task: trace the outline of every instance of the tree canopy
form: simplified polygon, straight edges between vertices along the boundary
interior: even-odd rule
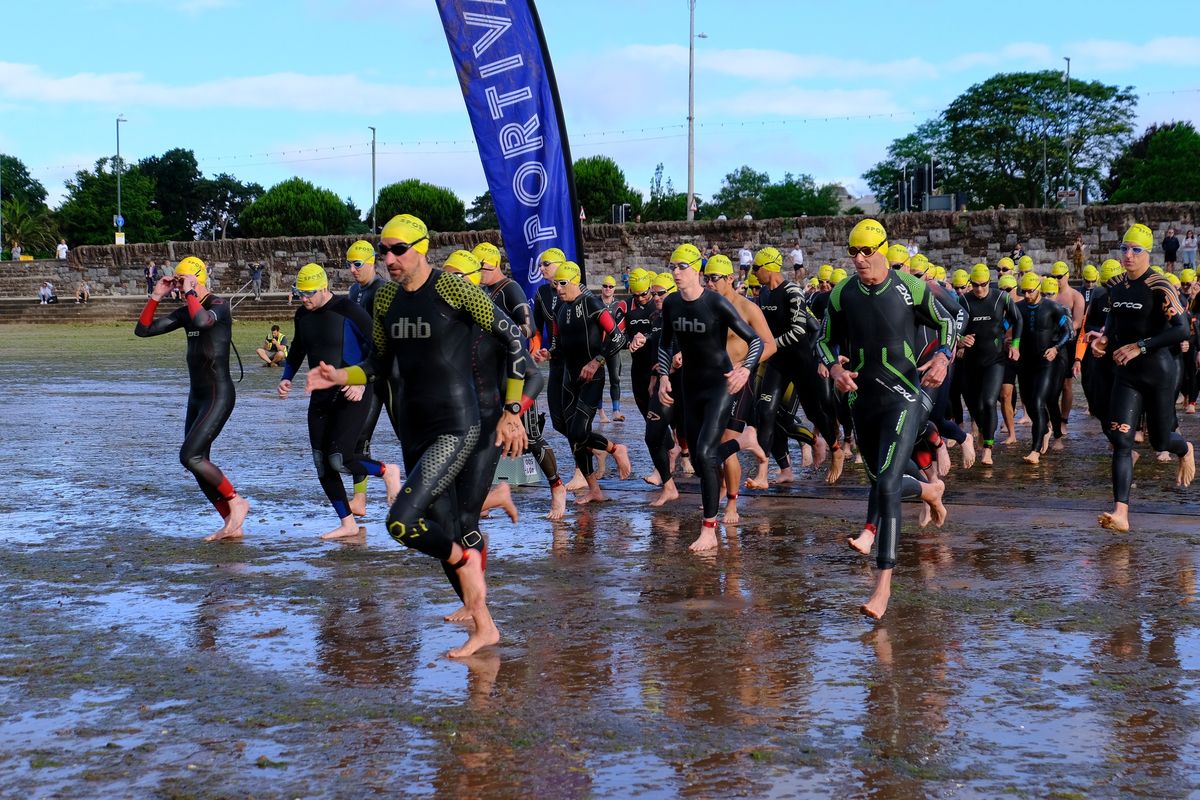
[[[378,192],[376,221],[381,226],[397,214],[407,213],[418,217],[433,231],[458,231],[467,228],[466,211],[463,203],[454,192],[446,188],[412,178],[385,186]],[[371,216],[368,211],[366,220]]]
[[[648,199],[643,206],[641,214],[644,222],[685,220],[687,213],[687,193],[675,191],[671,178],[663,179],[664,164],[659,163],[651,180]],[[697,196],[698,206],[700,201]]]
[[[612,205],[628,204],[632,207],[630,218],[642,212],[642,195],[628,186],[624,173],[611,157],[598,155],[574,161],[574,172],[577,200],[586,213],[587,222],[611,222]]]
[[[1124,203],[1200,201],[1200,135],[1189,122],[1173,122],[1161,125],[1152,125],[1115,160],[1104,188],[1110,203]]]
[[[239,221],[244,236],[255,237],[340,235],[346,233],[354,221],[344,201],[330,190],[319,188],[304,179],[294,177],[272,187],[260,196],[241,213]]]
[[[84,244],[112,244],[114,231],[113,218],[117,210],[117,178],[114,170],[115,156],[98,159],[93,170],[80,170],[66,183],[67,197],[57,211],[56,215],[61,233],[73,246]],[[121,179],[121,202],[126,240],[131,243],[163,241],[162,214],[153,206],[154,182],[135,165],[123,168]]]
[[[193,152],[188,149],[174,148],[159,156],[152,156],[139,160],[138,165],[139,171],[154,183],[154,206],[162,216],[161,228],[166,239],[177,241],[188,241],[196,238],[196,226],[201,221],[203,204],[205,199],[204,180]]]
[[[18,199],[30,207],[40,206],[45,207],[47,191],[41,183],[30,176],[25,164],[18,158],[7,154],[0,154],[0,201],[12,199]]]
[[[204,180],[200,185],[201,203],[195,229],[198,238],[238,238],[243,235],[240,222],[241,215],[265,190],[257,183],[243,183],[227,173],[221,173],[211,179]]]

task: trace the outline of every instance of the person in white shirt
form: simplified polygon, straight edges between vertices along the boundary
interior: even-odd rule
[[[796,278],[802,280],[805,274],[804,263],[804,254],[800,244],[800,240],[797,239],[793,248],[790,253],[791,262]]]
[[[64,239],[61,239],[56,248],[56,256],[58,260],[63,261],[67,260],[69,248]]]
[[[748,272],[753,261],[753,253],[750,249],[749,243],[745,243],[743,247],[738,253],[741,276],[744,280]]]

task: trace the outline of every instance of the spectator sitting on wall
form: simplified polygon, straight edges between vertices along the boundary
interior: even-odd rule
[[[60,261],[66,261],[68,256],[69,249],[66,243],[65,239],[60,239],[60,241],[56,247],[56,258]]]
[[[58,300],[54,290],[54,286],[51,282],[47,281],[42,284],[39,290],[40,304],[56,304]]]
[[[86,304],[90,298],[90,288],[86,280],[80,280],[77,286],[76,297],[76,304]]]
[[[1014,263],[1026,254],[1022,244],[1019,240],[1014,246],[1009,256],[1013,259]]]

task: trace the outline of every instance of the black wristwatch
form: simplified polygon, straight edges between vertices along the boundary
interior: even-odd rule
[[[1139,348],[1141,354],[1144,355],[1147,353],[1147,346],[1146,341],[1148,341],[1144,339],[1138,341],[1137,344]]]
[[[507,412],[516,415],[520,415],[521,409],[521,404],[518,402],[511,402],[505,404],[503,408]]]
[[[184,293],[186,297],[198,297],[198,293],[193,289],[187,291]]]

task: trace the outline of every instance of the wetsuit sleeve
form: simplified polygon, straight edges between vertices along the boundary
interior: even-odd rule
[[[343,339],[343,362],[348,365],[359,363],[370,358],[372,346],[372,318],[362,306],[345,298],[339,309],[343,313],[345,320],[345,327]]]
[[[293,339],[293,343],[287,354],[283,368],[281,380],[291,381],[303,363],[307,355],[307,347],[303,333],[302,313],[304,309],[300,308],[295,314],[293,324],[295,333]]]
[[[913,293],[915,314],[918,321],[930,327],[937,332],[940,352],[946,355],[947,359],[952,360],[954,349],[957,343],[957,321],[934,296],[934,294],[922,280],[899,271],[895,276],[904,281]]]
[[[718,301],[717,305],[728,328],[747,343],[748,347],[747,353],[741,365],[747,369],[753,374],[762,355],[763,343],[750,324],[743,319],[729,301],[718,295],[714,295]]]
[[[1023,321],[1014,301],[1007,293],[1003,293],[1004,315],[1008,323],[1011,334],[1011,338],[1012,346],[1019,349],[1023,330]]]
[[[153,314],[159,302],[152,299],[147,302],[135,327],[135,335],[143,338],[165,334],[183,326],[187,319],[187,310],[185,306],[177,308],[167,315],[161,318],[155,319]]]
[[[606,360],[615,358],[626,343],[626,338],[622,327],[618,327],[617,321],[604,305],[601,300],[593,295],[589,295],[585,298],[586,308],[589,319],[594,318],[597,324],[603,332],[605,336],[600,355]]]
[[[789,327],[775,340],[778,348],[783,349],[787,347],[800,344],[805,338],[807,331],[806,324],[808,320],[808,315],[801,289],[793,283],[788,282],[784,285],[788,311]]]
[[[389,338],[385,319],[398,290],[398,284],[387,282],[377,292],[373,302],[374,311],[372,325],[372,345],[370,356],[357,365],[347,367],[347,384],[352,385],[362,385],[373,382],[377,376],[389,374],[392,357]]]
[[[846,283],[843,282],[833,289],[828,298],[828,304],[822,317],[821,331],[817,344],[817,354],[823,365],[831,369],[838,361],[835,349],[842,336],[841,290]]]
[[[526,364],[522,394],[520,402],[522,415],[533,405],[538,395],[544,390],[546,383],[546,377],[533,361],[528,351],[523,351]]]
[[[1058,306],[1059,313],[1056,323],[1058,335],[1052,346],[1059,350],[1066,346],[1071,340],[1074,330],[1072,326],[1071,317],[1065,308]]]
[[[196,295],[190,293],[185,295],[187,312],[193,326],[199,329],[207,329],[212,327],[217,321],[217,315],[212,311],[205,308]]]
[[[510,279],[506,281],[502,291],[506,298],[504,306],[515,323],[520,327],[522,336],[528,339],[534,336],[534,327],[531,317],[529,304],[518,283]]]
[[[437,276],[436,291],[443,300],[454,309],[466,311],[478,327],[498,341],[506,355],[506,376],[505,403],[521,402],[525,371],[524,350],[516,324],[482,290],[470,283],[448,273],[442,273]]]
[[[1187,315],[1177,294],[1172,288],[1155,286],[1154,293],[1161,296],[1161,307],[1167,322],[1166,327],[1158,333],[1141,341],[1148,351],[1178,345],[1188,337],[1188,326]]]
[[[670,374],[673,355],[673,326],[672,321],[673,313],[671,309],[671,298],[667,297],[664,303],[661,315],[661,327],[659,335],[658,354],[657,358],[656,371],[659,375],[666,376]]]

